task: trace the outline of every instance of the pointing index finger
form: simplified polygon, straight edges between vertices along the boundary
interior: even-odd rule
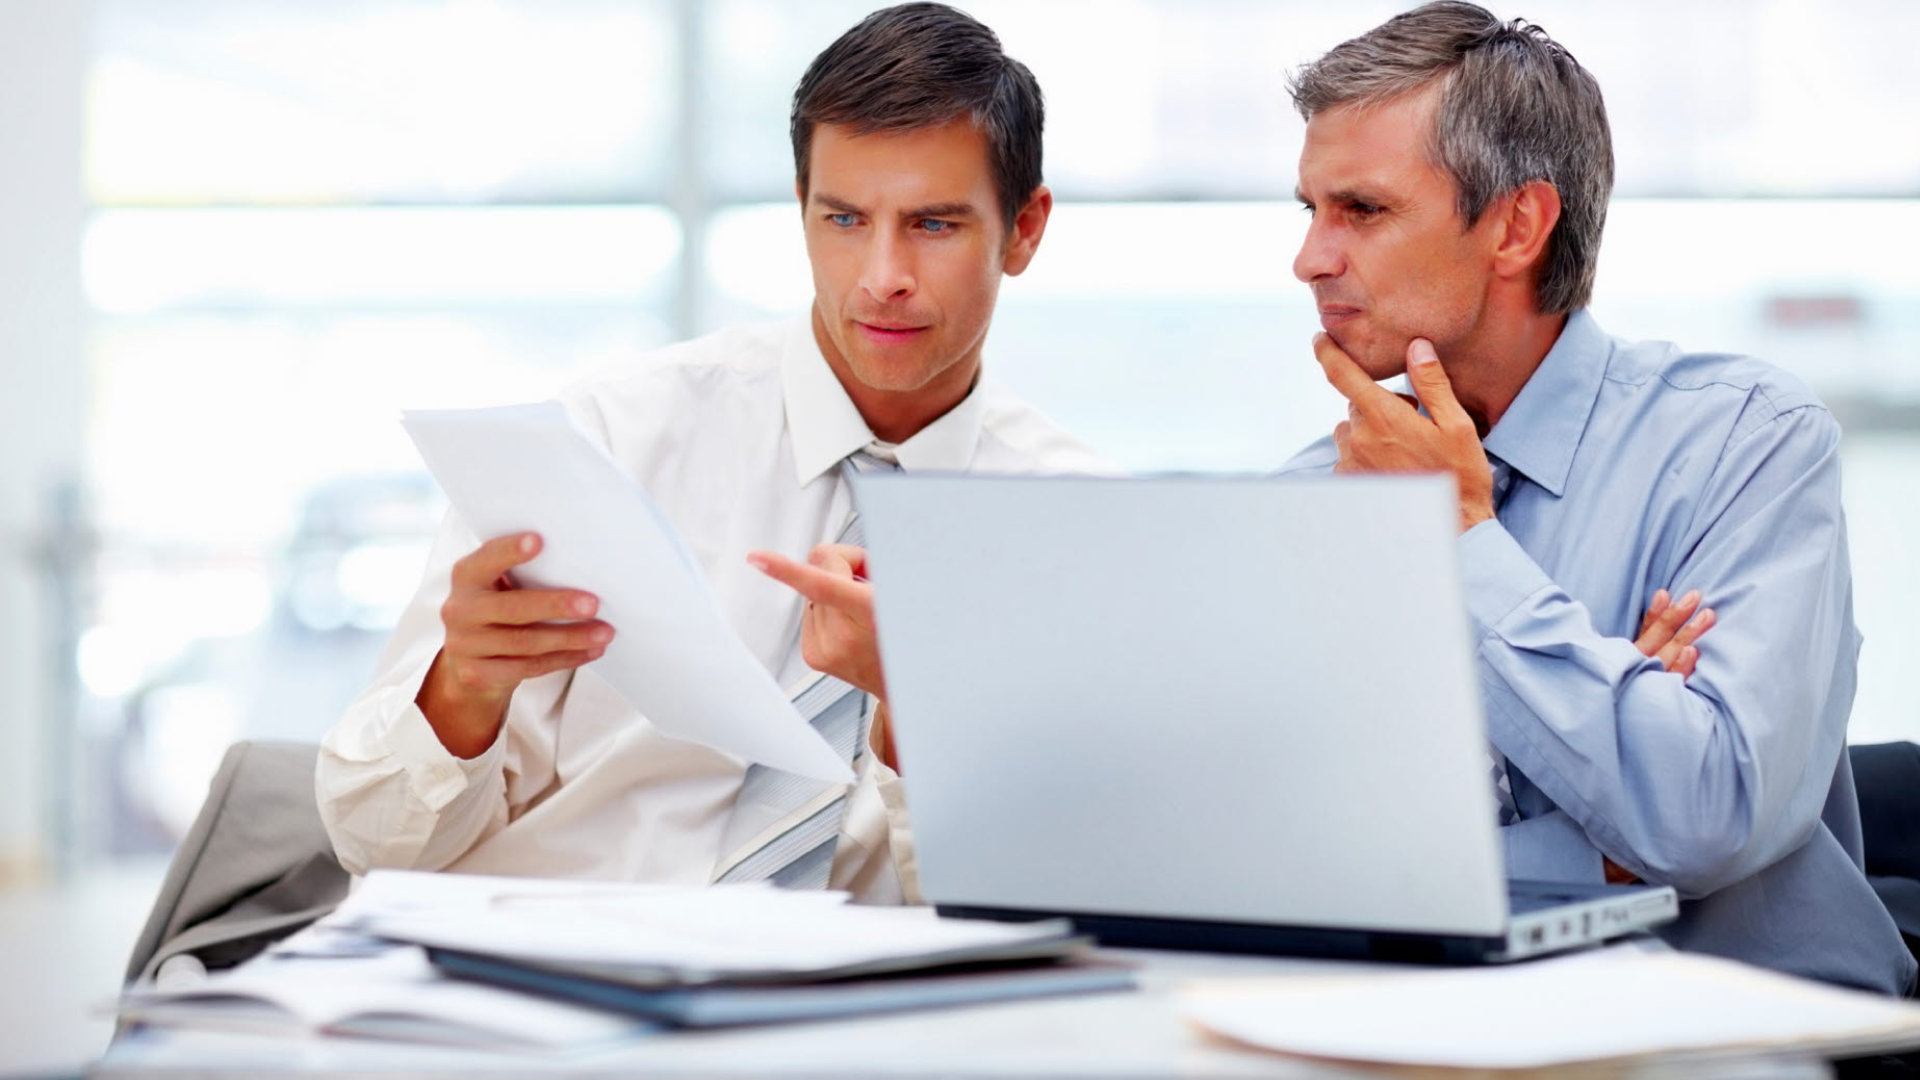
[[[810,601],[851,614],[863,615],[871,606],[870,586],[851,577],[833,573],[819,567],[800,563],[775,553],[756,551],[747,555],[748,562],[766,575],[788,586]]]

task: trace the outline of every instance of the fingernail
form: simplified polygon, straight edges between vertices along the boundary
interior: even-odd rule
[[[751,552],[746,557],[746,561],[757,570],[762,572],[766,572],[770,564],[768,559],[763,555],[757,552]]]
[[[524,534],[519,541],[519,549],[522,553],[531,554],[534,550],[536,542],[536,537],[532,534]]]
[[[1417,366],[1423,366],[1437,361],[1437,355],[1431,343],[1425,339],[1415,338],[1409,343],[1409,359]]]
[[[609,642],[613,635],[611,628],[605,627],[595,628],[591,635],[591,639],[595,642],[603,645]]]
[[[1690,606],[1698,603],[1700,599],[1700,593],[1696,590],[1691,590],[1682,597],[1681,606]]]
[[[585,597],[580,597],[575,599],[572,605],[572,609],[575,614],[583,616],[591,615],[594,607],[593,601],[589,598]]]

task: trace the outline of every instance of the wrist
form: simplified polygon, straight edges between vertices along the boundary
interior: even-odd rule
[[[1464,534],[1482,522],[1495,519],[1495,515],[1490,505],[1484,506],[1468,506],[1462,505],[1460,512],[1460,533]]]
[[[504,720],[511,692],[477,693],[464,688],[447,663],[443,652],[435,658],[414,701],[444,747],[457,758],[470,759],[483,754],[495,741]]]

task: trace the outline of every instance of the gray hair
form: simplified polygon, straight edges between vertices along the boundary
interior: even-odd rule
[[[1362,35],[1342,43],[1291,76],[1288,88],[1303,119],[1340,106],[1379,104],[1441,80],[1439,103],[1428,145],[1429,159],[1457,185],[1457,210],[1470,228],[1494,200],[1536,180],[1551,183],[1561,198],[1561,215],[1551,234],[1535,300],[1543,314],[1566,313],[1589,304],[1613,177],[1611,135],[1599,85],[1571,54],[1537,26],[1518,19],[1505,24],[1481,6],[1461,0],[1441,0],[1404,13]]]

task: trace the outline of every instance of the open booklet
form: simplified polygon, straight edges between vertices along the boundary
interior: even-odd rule
[[[658,1025],[617,1013],[521,994],[447,976],[434,968],[419,948],[395,948],[373,956],[321,959],[271,954],[183,986],[135,985],[123,995],[118,1016],[126,1022],[293,1036],[337,1035],[410,1041],[485,1050],[533,1052],[585,1051],[616,1044],[653,1031]]]

